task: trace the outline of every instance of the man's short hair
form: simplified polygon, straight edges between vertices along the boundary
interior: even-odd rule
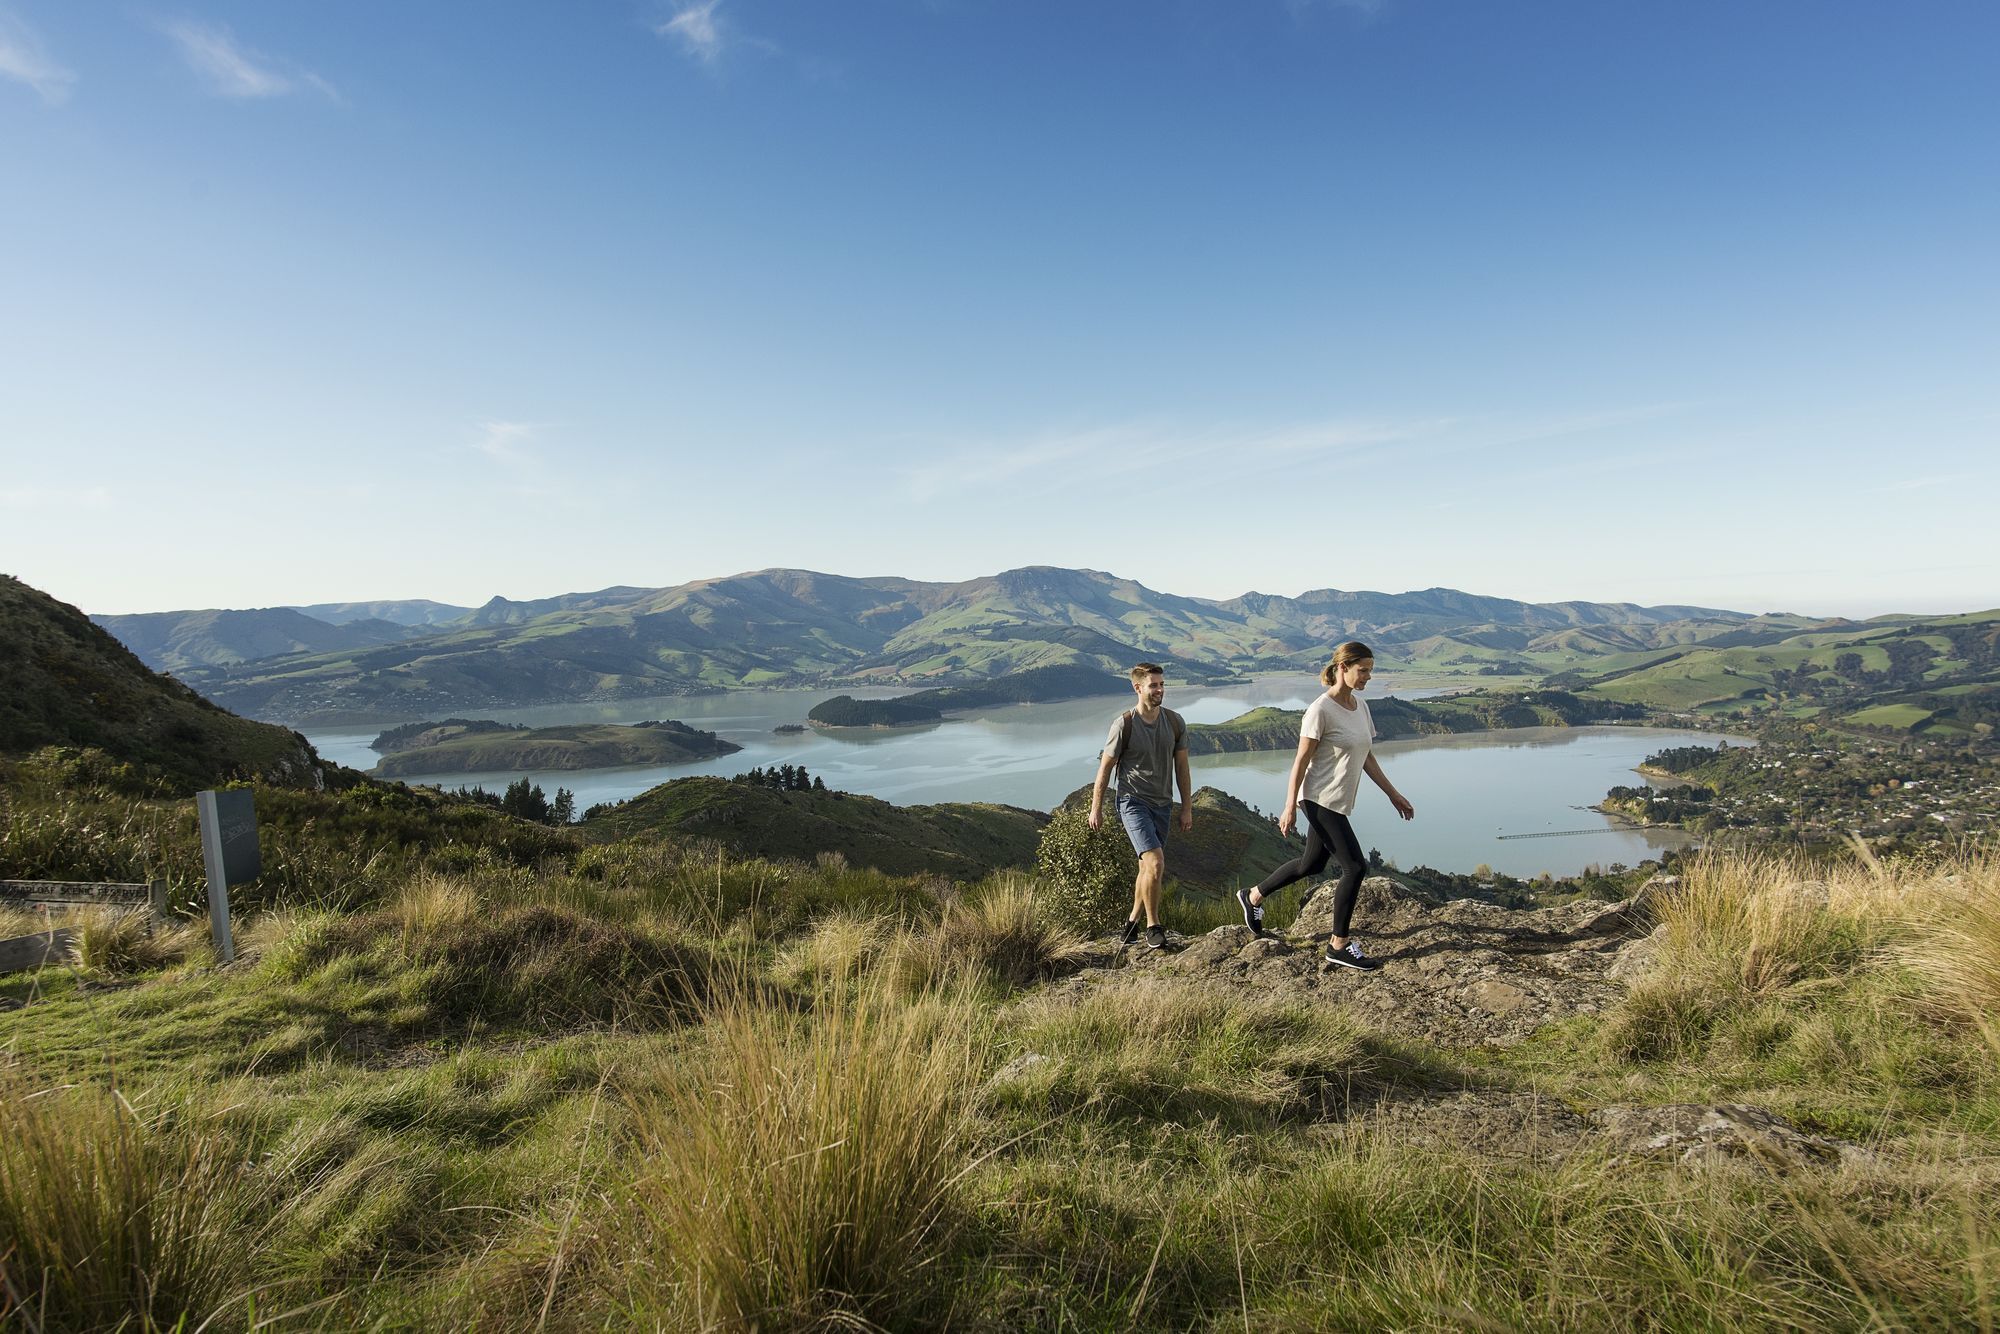
[[[1130,670],[1130,680],[1135,686],[1151,675],[1158,674],[1164,675],[1163,668],[1156,664],[1148,662],[1142,662],[1133,666]]]

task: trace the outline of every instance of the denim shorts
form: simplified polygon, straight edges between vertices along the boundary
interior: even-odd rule
[[[1171,804],[1156,804],[1121,791],[1117,798],[1117,808],[1120,820],[1136,852],[1141,855],[1163,848],[1167,838],[1171,811]]]

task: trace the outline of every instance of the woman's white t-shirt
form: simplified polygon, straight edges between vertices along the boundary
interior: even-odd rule
[[[1300,798],[1342,815],[1352,814],[1367,760],[1371,752],[1375,731],[1366,701],[1356,696],[1352,711],[1335,702],[1331,695],[1323,693],[1307,708],[1301,723],[1301,737],[1320,741],[1303,776]]]

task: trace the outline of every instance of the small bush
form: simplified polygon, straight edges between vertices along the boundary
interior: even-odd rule
[[[1068,807],[1057,810],[1041,832],[1037,855],[1038,874],[1051,922],[1089,938],[1106,933],[1124,920],[1130,907],[1138,861],[1114,814],[1108,812],[1100,830],[1090,829],[1087,809]]]

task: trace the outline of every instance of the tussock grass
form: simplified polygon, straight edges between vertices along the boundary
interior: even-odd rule
[[[84,967],[115,976],[155,971],[185,962],[192,954],[209,955],[206,927],[166,926],[154,922],[148,912],[98,910],[82,916],[75,944],[77,959]]]
[[[898,940],[897,923],[889,918],[840,909],[821,917],[811,928],[777,954],[773,970],[779,978],[806,991],[857,981],[888,954]]]
[[[2000,853],[1976,852],[1931,866],[1908,895],[1916,904],[1908,914],[1911,929],[1902,955],[1929,984],[1934,995],[1956,1016],[1977,1026],[2000,1050]]]
[[[0,1078],[0,1275],[0,1318],[15,1304],[41,1329],[169,1328],[210,1315],[240,1288],[249,1263],[248,1238],[241,1227],[245,1190],[239,1184],[229,1145],[161,1118],[149,1119],[124,1098],[90,1087],[33,1091],[16,1078]]]
[[[401,895],[380,909],[349,917],[325,915],[306,919],[267,956],[267,966],[296,982],[318,975],[352,975],[357,967],[395,976],[407,1018],[453,1027],[469,1022],[528,1023],[557,1027],[587,1022],[650,1025],[689,1019],[709,988],[710,961],[703,951],[674,940],[544,904],[513,904],[488,901],[465,882],[428,875],[412,882]]]
[[[1010,988],[1024,986],[1060,972],[1082,955],[1087,943],[1049,911],[1049,905],[1030,878],[1016,873],[993,877],[967,895],[946,899],[935,924],[901,934],[891,952],[891,968],[906,990],[919,991],[955,979]]]
[[[1684,875],[1680,889],[1664,898],[1657,913],[1668,934],[1662,963],[1683,978],[1750,995],[1769,994],[1794,985],[1852,974],[1868,950],[1879,946],[1901,900],[1894,883],[1860,869],[1817,867],[1773,857],[1709,855],[1696,862]]]
[[[977,1013],[967,1000],[949,998],[909,1004],[881,985],[850,996],[837,993],[808,1017],[791,1015],[747,991],[730,994],[710,1013],[706,1048],[691,1065],[667,1071],[657,1087],[629,1090],[636,1171],[623,1188],[637,1222],[635,1254],[620,1262],[634,1310],[672,1314],[668,1326],[766,1330],[853,1327],[915,1319],[930,1297],[930,1280],[949,1231],[952,1183],[965,1166],[964,1097],[978,1070]]]

